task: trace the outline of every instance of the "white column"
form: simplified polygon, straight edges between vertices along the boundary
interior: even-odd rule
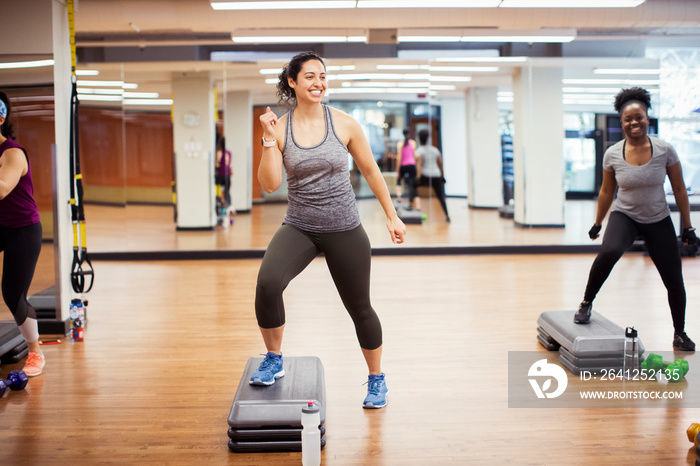
[[[53,192],[54,212],[54,259],[56,283],[55,288],[56,321],[61,322],[69,318],[68,313],[70,302],[74,295],[70,279],[73,254],[73,235],[69,201],[70,197],[70,158],[69,149],[71,93],[71,56],[69,28],[66,3],[55,0],[52,2],[52,36],[54,68],[55,140]],[[28,10],[34,16],[36,10]],[[100,275],[97,270],[95,276]],[[29,8],[25,2],[24,7]]]
[[[212,229],[216,223],[214,178],[215,130],[213,84],[208,72],[196,73],[177,73],[173,75],[172,88],[174,102],[173,117],[173,132],[175,156],[177,225],[177,229]]]
[[[465,130],[466,122],[465,99],[440,99],[433,103],[440,105],[441,112],[440,125],[443,168],[446,180],[445,191],[448,196],[466,196],[468,187],[467,176],[467,138]]]
[[[227,149],[231,151],[232,157],[231,200],[234,209],[238,212],[246,212],[252,209],[252,180],[253,172],[252,150],[260,150],[259,146],[251,147],[253,134],[253,123],[252,119],[253,111],[251,95],[249,91],[227,92],[225,105],[224,130]]]
[[[498,118],[497,87],[492,87],[471,88],[467,92],[467,169],[469,189],[468,200],[469,207],[482,208],[498,208],[503,204],[502,173],[502,154],[498,126]]]
[[[513,104],[514,126],[514,220],[517,225],[523,227],[564,227],[564,205],[565,195],[563,185],[564,164],[563,159],[563,138],[562,69],[556,68],[533,67],[529,65],[515,70],[513,82],[514,100]]]

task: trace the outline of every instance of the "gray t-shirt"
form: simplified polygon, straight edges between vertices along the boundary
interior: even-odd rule
[[[293,110],[288,113],[286,128],[286,137],[282,153],[284,166],[287,174],[288,190],[288,207],[284,222],[305,231],[323,233],[348,231],[360,226],[360,218],[350,178],[349,163],[349,152],[335,132],[330,108],[323,104],[326,124],[326,132],[322,142],[312,147],[302,147],[294,140],[293,123]]]
[[[416,149],[415,155],[418,157],[422,157],[422,176],[428,177],[437,178],[442,176],[437,160],[441,155],[440,151],[435,147],[431,145],[423,145]]]
[[[613,172],[619,188],[617,196],[612,205],[612,211],[618,211],[625,214],[637,222],[646,224],[658,222],[671,214],[667,203],[663,186],[667,172],[667,168],[680,161],[674,148],[668,143],[657,138],[650,137],[652,149],[652,156],[649,162],[641,166],[630,165],[623,158],[624,139],[609,148],[605,153],[603,161],[604,170]]]

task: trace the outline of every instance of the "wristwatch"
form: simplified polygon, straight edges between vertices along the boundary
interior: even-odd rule
[[[264,137],[262,137],[261,142],[263,147],[274,147],[276,144],[276,140],[274,139],[270,141],[266,141]]]

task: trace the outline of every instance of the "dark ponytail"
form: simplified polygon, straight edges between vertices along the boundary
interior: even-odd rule
[[[0,131],[4,137],[14,139],[14,128],[11,119],[11,105],[10,100],[4,92],[0,91],[0,101],[1,99],[7,108],[7,112],[4,124],[0,127]]]
[[[322,64],[325,70],[325,64],[322,58],[313,52],[309,51],[300,53],[293,57],[288,64],[285,65],[282,71],[278,76],[279,80],[277,84],[277,95],[279,99],[279,105],[286,107],[293,107],[296,103],[296,96],[293,88],[288,84],[288,77],[296,82],[299,73],[304,63],[310,60],[317,60]]]
[[[403,130],[404,138],[404,147],[407,147],[409,143],[410,135],[410,130],[411,129],[407,128]]]

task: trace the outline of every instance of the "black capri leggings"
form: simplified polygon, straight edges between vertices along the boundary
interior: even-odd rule
[[[0,227],[0,251],[4,251],[2,281],[1,286],[4,301],[12,313],[18,326],[23,324],[27,317],[36,319],[36,313],[27,300],[27,293],[32,280],[41,249],[42,229],[41,224],[38,222],[30,226],[19,228],[6,228]]]
[[[403,181],[404,186],[408,192],[409,199],[411,202],[418,196],[417,189],[417,170],[416,165],[412,164],[410,165],[401,165],[399,172],[399,181]]]
[[[255,308],[258,325],[262,328],[274,328],[282,326],[285,322],[285,313],[282,295],[290,281],[305,269],[314,258],[323,253],[333,280],[343,303],[353,320],[358,340],[362,348],[370,350],[378,348],[382,343],[382,328],[378,317],[371,305],[369,291],[371,254],[370,243],[365,231],[361,225],[350,231],[331,233],[316,233],[306,232],[290,225],[283,224],[274,236],[265,253],[258,276],[255,303]]]
[[[637,222],[620,212],[614,211],[610,215],[609,221],[603,237],[602,246],[592,266],[583,300],[592,302],[610,273],[613,267],[623,254],[640,234],[645,241],[649,255],[656,267],[666,288],[675,332],[683,332],[685,321],[686,295],[682,273],[682,266],[677,239],[673,224],[669,216],[658,222],[650,224],[644,224]]]
[[[442,177],[431,177],[421,176],[418,184],[421,186],[432,186],[437,197],[444,212],[446,216],[449,216],[447,209],[446,202],[445,188],[444,187],[445,184]]]

